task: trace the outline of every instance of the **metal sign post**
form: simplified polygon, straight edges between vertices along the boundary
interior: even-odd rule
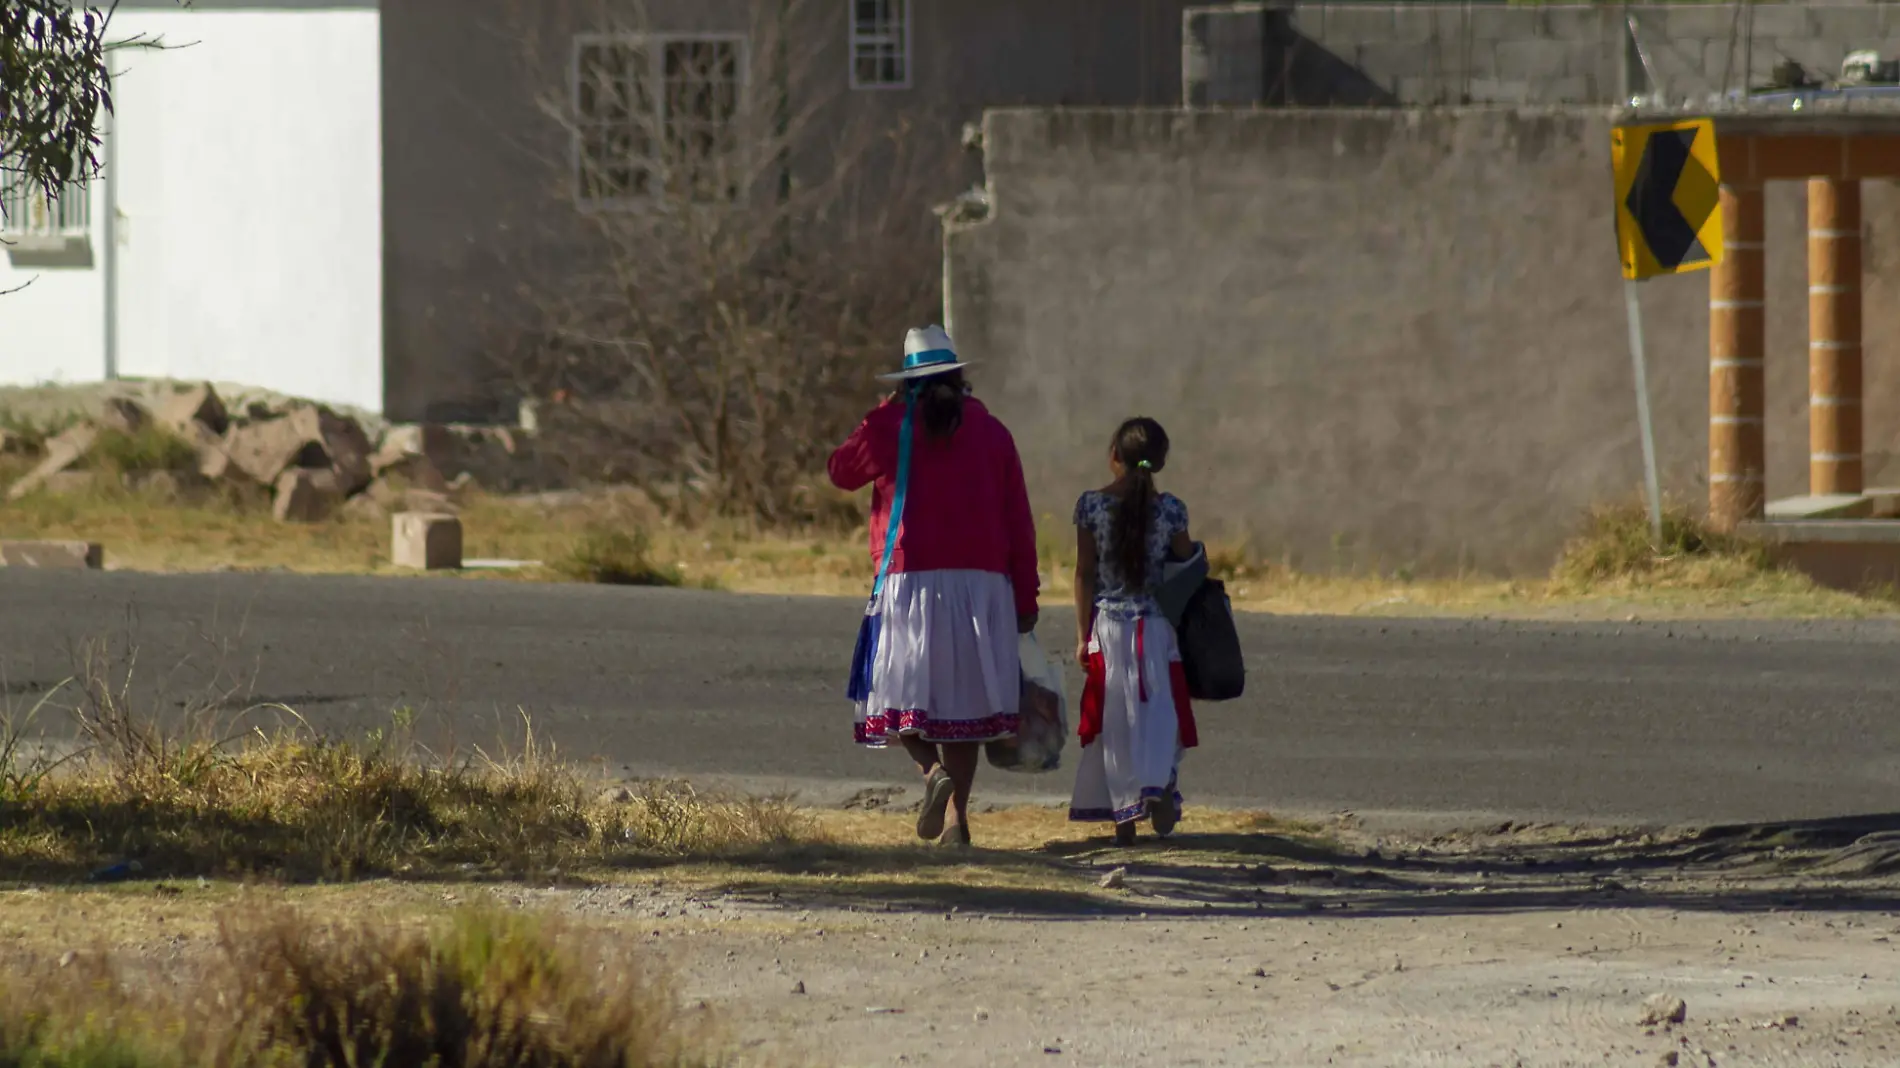
[[[1654,548],[1662,549],[1662,511],[1659,473],[1650,403],[1638,283],[1648,277],[1707,269],[1721,258],[1724,237],[1719,209],[1719,160],[1713,121],[1708,118],[1619,127],[1611,131],[1618,245],[1625,285],[1626,305],[1651,532]]]
[[[1649,518],[1653,544],[1660,548],[1663,536],[1660,486],[1647,380],[1643,330],[1637,280],[1627,280],[1625,284],[1626,306],[1642,449],[1645,472]]]

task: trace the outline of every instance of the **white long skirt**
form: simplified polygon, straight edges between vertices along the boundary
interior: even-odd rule
[[[890,574],[880,595],[881,627],[874,659],[870,697],[856,706],[855,741],[879,749],[903,735],[914,735],[927,742],[983,742],[1013,736],[1018,729],[1021,680],[1013,586],[1004,574],[972,570],[938,570]]]
[[[1100,734],[1084,743],[1079,759],[1069,819],[1080,822],[1125,822],[1142,817],[1148,800],[1170,797],[1179,805],[1178,766],[1184,753],[1181,718],[1177,714],[1176,696],[1185,699],[1185,682],[1179,671],[1180,656],[1174,631],[1164,618],[1118,619],[1098,615],[1089,646],[1090,660],[1082,710],[1082,730],[1098,729]]]

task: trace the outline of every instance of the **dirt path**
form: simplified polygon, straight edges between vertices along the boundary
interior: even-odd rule
[[[1333,827],[1337,841],[1316,848],[1269,837],[1254,843],[1184,839],[1175,849],[1138,852],[1114,891],[1094,885],[1124,855],[1090,845],[1060,861],[1088,876],[1083,889],[1044,882],[978,896],[952,872],[901,884],[841,875],[796,891],[769,884],[557,893],[546,903],[593,914],[665,949],[687,995],[724,1017],[751,1064],[978,1065],[1891,1065],[1900,1061],[1900,907],[1884,842],[1855,823],[1706,832],[1669,838],[1532,828],[1406,842]],[[1659,994],[1683,999],[1687,1018],[1679,1025],[1643,1025],[1646,999]]]
[[[1890,920],[1816,914],[1748,918],[1667,910],[1637,914],[1600,910],[1447,917],[1209,919],[1158,918],[1089,922],[982,917],[816,913],[798,930],[763,938],[744,924],[666,935],[690,997],[704,998],[729,1017],[737,1036],[756,1052],[828,1065],[1318,1065],[1481,1065],[1658,1064],[1673,1050],[1682,1064],[1893,1064],[1900,1056],[1900,1025],[1892,1014],[1900,976]],[[1673,1030],[1639,1025],[1644,999],[1657,991],[1683,998],[1688,1020]]]
[[[1240,814],[1131,851],[1050,833],[1054,813],[1014,808],[983,817],[1002,849],[963,852],[902,845],[902,815],[842,811],[825,818],[838,844],[798,847],[740,865],[664,867],[586,886],[373,883],[309,889],[166,883],[66,891],[25,888],[0,895],[0,952],[51,960],[93,944],[178,983],[214,941],[218,911],[284,901],[337,914],[400,917],[478,902],[568,914],[607,937],[649,946],[671,971],[680,997],[718,1023],[744,1066],[1258,1065],[1473,1066],[1896,1065],[1900,1048],[1900,816],[1669,833],[1508,825],[1467,832],[1373,829],[1352,818],[1301,826]],[[1646,1002],[1657,995],[1682,999],[1683,1021],[1645,1023]]]

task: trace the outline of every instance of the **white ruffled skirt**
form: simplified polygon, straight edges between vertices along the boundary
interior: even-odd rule
[[[1164,618],[1117,619],[1104,614],[1097,617],[1089,647],[1081,717],[1082,750],[1078,761],[1069,819],[1082,822],[1125,822],[1142,817],[1150,800],[1170,798],[1179,806],[1178,771],[1185,748],[1197,744],[1176,635]]]
[[[971,570],[939,570],[889,574],[879,599],[881,620],[869,699],[856,705],[855,736],[857,742],[877,749],[903,735],[915,735],[927,742],[983,742],[1013,736],[1018,729],[1021,677],[1013,587],[1005,574]]]

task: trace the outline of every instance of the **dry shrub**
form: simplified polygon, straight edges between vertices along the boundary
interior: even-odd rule
[[[653,562],[651,539],[644,530],[627,530],[616,526],[590,524],[564,554],[549,564],[550,570],[573,581],[620,585],[647,586],[679,586],[683,577],[676,568],[662,566]]]
[[[108,961],[93,957],[0,982],[0,1065],[94,1068],[305,1066],[309,1068],[415,1065],[460,1068],[648,1068],[716,1064],[705,1029],[681,1012],[667,984],[623,945],[568,929],[549,919],[471,909],[421,931],[366,924],[325,927],[293,912],[224,919],[218,953],[194,982],[158,985],[131,981]]]
[[[1646,505],[1637,502],[1592,508],[1581,533],[1565,546],[1552,574],[1554,592],[1585,593],[1603,589],[1640,588],[1715,589],[1762,583],[1763,579],[1797,584],[1807,581],[1777,567],[1766,546],[1754,540],[1713,530],[1700,518],[1678,506],[1664,509],[1661,543],[1654,542]]]

